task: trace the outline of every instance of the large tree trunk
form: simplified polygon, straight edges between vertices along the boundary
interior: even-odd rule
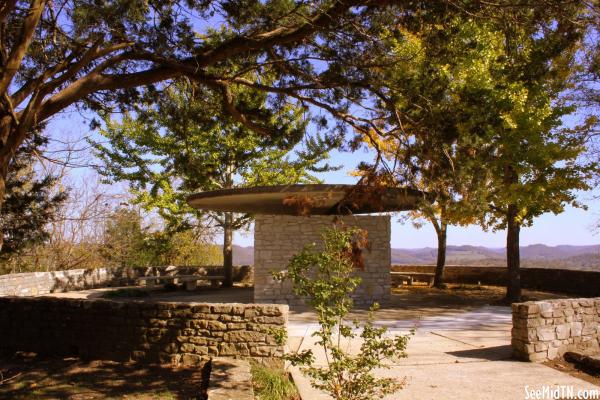
[[[223,282],[223,287],[231,287],[233,284],[233,252],[232,246],[233,228],[232,224],[233,220],[233,213],[229,212],[225,213],[225,217],[223,229],[224,229],[223,246],[223,260],[224,274],[225,278]]]
[[[8,167],[14,152],[7,148],[7,140],[10,133],[11,122],[8,117],[0,118],[0,212],[2,211],[6,194],[6,180],[8,173]],[[2,251],[4,234],[0,231],[0,254]]]
[[[9,146],[8,140],[13,124],[9,115],[3,115],[0,119],[0,210],[4,202],[5,192],[5,181],[8,171],[8,166],[12,157],[15,152],[14,149],[10,149]],[[0,104],[0,115],[5,114],[2,106]]]
[[[435,274],[434,279],[434,287],[439,289],[443,288],[444,282],[444,270],[446,258],[447,232],[447,223],[443,219],[440,223],[439,229],[436,229],[438,243],[437,258]]]
[[[520,261],[519,242],[520,224],[517,220],[517,209],[516,205],[512,204],[508,206],[507,219],[507,235],[506,250],[508,274],[507,288],[505,300],[511,303],[521,301]]]
[[[1,213],[5,197],[6,191],[6,180],[1,167],[0,168],[0,219],[2,214]],[[3,243],[4,233],[1,229],[1,223],[0,226],[0,254],[2,253]]]

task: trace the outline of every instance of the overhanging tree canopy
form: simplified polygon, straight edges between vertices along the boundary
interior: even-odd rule
[[[97,110],[117,104],[124,107],[136,103],[140,97],[153,94],[153,84],[185,75],[218,94],[223,110],[244,126],[262,134],[276,136],[280,132],[265,127],[261,122],[266,113],[274,113],[290,101],[306,106],[319,107],[334,116],[344,126],[360,131],[371,129],[378,131],[397,129],[382,123],[384,114],[393,113],[393,103],[388,101],[388,91],[381,83],[381,71],[397,61],[381,39],[381,31],[386,30],[392,35],[399,35],[402,21],[398,16],[412,14],[420,3],[380,0],[261,1],[255,0],[109,0],[103,1],[81,0],[6,0],[0,6],[0,206],[4,197],[6,176],[12,157],[34,127],[68,107],[75,105]],[[559,0],[511,6],[509,2],[492,3],[475,1],[424,3],[444,13],[467,13],[480,16],[500,15],[503,8],[513,9],[511,16],[530,24],[546,23],[569,7]],[[236,86],[269,93],[270,109],[257,110],[236,95]],[[386,105],[380,111],[372,108],[374,97]],[[269,83],[260,80],[264,73],[272,74],[273,78]]]

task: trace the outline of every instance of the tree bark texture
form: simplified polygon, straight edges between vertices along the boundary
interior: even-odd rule
[[[434,287],[441,289],[444,284],[444,271],[446,259],[447,235],[447,224],[443,221],[441,221],[440,226],[438,230],[436,230],[438,243],[437,258],[435,274],[434,279]]]
[[[521,301],[520,257],[519,242],[520,225],[517,219],[517,208],[515,204],[508,205],[507,220],[507,235],[506,250],[508,274],[507,288],[505,300],[511,303]]]
[[[233,284],[233,247],[232,243],[233,233],[233,213],[227,212],[225,215],[225,222],[223,228],[224,232],[223,243],[223,260],[224,274],[225,278],[223,281],[223,287],[231,287]]]

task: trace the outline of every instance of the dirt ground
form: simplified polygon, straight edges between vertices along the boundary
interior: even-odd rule
[[[600,371],[586,370],[575,364],[567,361],[562,358],[561,358],[543,363],[550,367],[575,377],[591,383],[597,386],[600,386]]]
[[[399,302],[416,306],[429,304],[436,305],[447,304],[455,306],[466,305],[476,306],[487,305],[505,305],[500,304],[505,295],[506,290],[505,287],[497,286],[459,284],[448,284],[445,289],[440,289],[432,288],[424,284],[416,284],[412,286],[405,285],[402,287],[392,289],[392,304]],[[523,301],[533,301],[551,299],[566,298],[567,296],[561,294],[523,289]]]
[[[436,289],[423,284],[416,284],[411,286],[406,285],[400,288],[394,288],[389,302],[381,307],[375,314],[375,320],[391,320],[410,319],[444,315],[467,311],[486,305],[500,305],[505,293],[505,288],[496,286],[451,284],[445,289]],[[524,300],[540,300],[562,298],[568,297],[560,294],[527,290],[523,290]],[[315,314],[303,307],[292,307],[290,311],[291,319],[308,322],[317,320]],[[356,309],[351,313],[350,318],[366,318],[367,310]]]
[[[76,358],[39,358],[31,354],[19,354],[9,359],[0,359],[0,399],[61,399],[77,400],[100,399],[157,400],[194,399],[205,399],[206,389],[204,383],[208,381],[206,368],[194,367],[187,368],[163,366],[148,366],[130,363],[122,363],[107,361],[83,361]]]
[[[417,304],[422,304],[431,302],[438,303],[442,302],[459,305],[461,304],[470,305],[482,305],[495,303],[501,300],[504,296],[506,291],[505,287],[498,286],[455,284],[448,284],[445,289],[435,289],[423,284],[416,284],[412,286],[405,285],[399,288],[394,288],[392,292],[395,298],[408,299]],[[523,289],[523,301],[530,301],[563,298],[568,297],[560,294]]]
[[[411,286],[405,285],[400,288],[394,288],[389,302],[376,313],[376,319],[383,320],[408,319],[453,313],[460,311],[466,311],[486,305],[499,305],[505,293],[505,288],[497,286],[475,285],[449,284],[446,289],[436,289],[423,284],[417,283]],[[131,287],[119,288],[107,288],[61,293],[55,293],[51,295],[56,297],[85,298],[91,299],[103,297],[118,301],[128,301],[132,299],[139,301],[201,302],[222,303],[253,303],[253,287],[237,286],[229,288],[219,288],[201,287],[194,291],[178,290],[167,290],[159,286],[153,289]],[[523,289],[524,300],[537,300],[563,298],[568,296],[546,292],[532,291]],[[294,319],[314,320],[314,314],[305,307],[292,306],[289,310]],[[365,316],[368,311],[358,309],[350,316],[360,318]]]

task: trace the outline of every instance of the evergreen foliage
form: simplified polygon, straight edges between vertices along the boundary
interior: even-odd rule
[[[11,164],[10,172],[7,177],[7,192],[4,206],[0,211],[0,233],[3,237],[4,244],[1,258],[5,261],[17,253],[27,248],[44,242],[49,236],[47,224],[53,219],[57,210],[67,198],[68,192],[64,190],[56,190],[57,177],[50,174],[41,175],[36,170],[36,153],[41,151],[47,142],[45,138],[36,133],[30,141],[21,146]]]
[[[103,240],[99,250],[105,263],[104,267],[110,266],[127,267],[144,267],[164,265],[190,266],[221,265],[221,257],[217,247],[206,242],[196,233],[192,230],[177,232],[158,230],[153,231],[144,226],[141,211],[134,208],[118,208],[110,215],[105,224]]]

